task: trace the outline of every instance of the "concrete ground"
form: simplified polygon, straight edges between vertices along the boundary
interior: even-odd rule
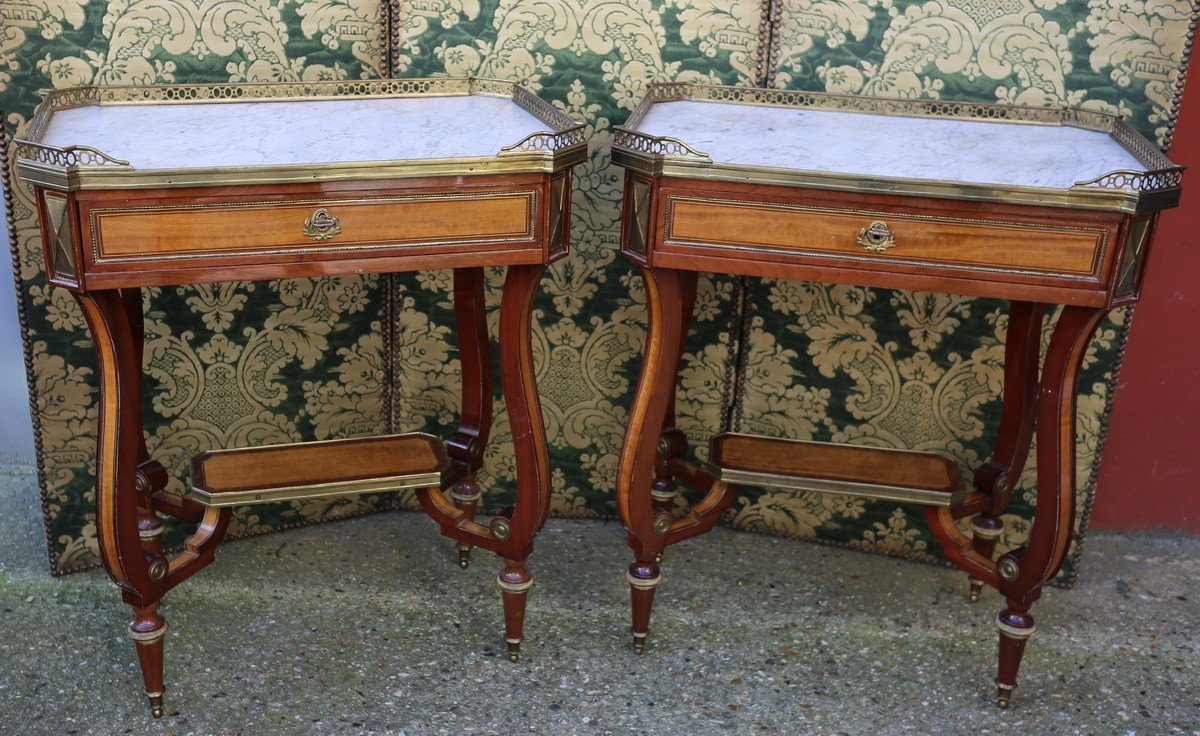
[[[824,547],[721,530],[668,551],[648,651],[639,659],[629,649],[624,571],[629,555],[617,524],[552,520],[538,540],[522,661],[514,666],[505,658],[495,560],[480,553],[468,572],[457,569],[453,548],[420,513],[387,514],[231,543],[220,551],[216,562],[167,596],[167,715],[157,722],[148,717],[132,645],[123,634],[129,612],[100,570],[52,580],[46,569],[33,472],[0,466],[0,734],[436,734],[1025,734],[1200,734],[1200,538],[1092,534],[1087,543],[1083,574],[1075,591],[1049,590],[1034,611],[1042,630],[1031,640],[1014,708],[1001,712],[993,706],[996,594],[972,606],[965,601],[965,576],[945,569]]]

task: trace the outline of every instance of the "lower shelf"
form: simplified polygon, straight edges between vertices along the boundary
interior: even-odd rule
[[[192,461],[192,484],[188,495],[208,507],[217,507],[289,501],[332,496],[397,491],[443,485],[449,478],[453,468],[440,439],[424,433],[407,434],[211,451],[196,456]]]
[[[950,506],[962,503],[966,496],[966,486],[955,462],[934,453],[771,438],[736,434],[724,434],[713,438],[710,455],[711,472],[725,483],[868,497],[877,499],[937,506]]]

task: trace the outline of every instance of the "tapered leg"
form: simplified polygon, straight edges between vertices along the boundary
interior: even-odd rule
[[[631,634],[635,654],[642,655],[644,651],[649,631],[649,622],[655,590],[661,579],[660,567],[657,561],[636,561],[630,566],[627,576],[630,585],[632,614]]]
[[[1040,595],[1043,585],[1057,574],[1067,553],[1073,528],[1075,511],[1075,433],[1077,381],[1089,341],[1105,312],[1100,309],[1066,306],[1063,310],[1054,331],[1044,364],[1036,412],[1037,449],[1037,495],[1032,529],[1027,547],[1001,555],[997,562],[1001,594],[1005,596],[1007,606],[996,619],[1000,634],[1000,661],[997,681],[999,706],[1007,708],[1017,684],[1017,675],[1026,642],[1036,629],[1029,608]]]
[[[167,625],[165,620],[157,611],[159,604],[155,603],[147,607],[134,609],[135,617],[128,630],[129,637],[135,642],[146,693],[150,704],[153,716],[157,718],[163,716],[163,694],[165,689],[163,681],[163,659],[164,639],[167,632]]]
[[[502,297],[500,321],[500,353],[502,385],[513,443],[516,466],[516,500],[510,516],[492,519],[492,534],[501,540],[498,551],[506,561],[498,581],[503,593],[507,643],[510,660],[517,662],[523,637],[524,615],[528,591],[534,581],[526,566],[533,539],[544,523],[550,507],[550,475],[546,436],[538,397],[531,334],[533,305],[544,269],[543,265],[509,266]]]
[[[523,627],[528,590],[533,586],[533,579],[523,560],[511,560],[505,559],[505,569],[499,574],[498,583],[502,590],[505,619],[505,627],[507,650],[510,661],[515,662],[519,661],[520,647],[523,637]]]
[[[462,377],[462,401],[460,426],[446,441],[452,459],[466,467],[466,472],[451,490],[449,496],[456,506],[462,509],[467,520],[473,520],[482,492],[474,476],[482,466],[484,452],[488,443],[493,414],[493,391],[491,350],[487,326],[485,296],[485,274],[482,268],[454,269],[454,291],[455,313]],[[460,568],[466,569],[469,565],[471,546],[459,541],[458,546]]]
[[[645,286],[647,305],[647,333],[643,363],[622,446],[617,479],[617,506],[636,560],[628,570],[633,618],[632,633],[635,651],[643,651],[649,631],[649,620],[655,589],[661,578],[657,559],[663,548],[671,520],[670,513],[654,505],[653,488],[658,441],[672,400],[684,335],[682,307],[689,293],[694,295],[697,274],[693,272],[642,268],[641,272]]]
[[[995,447],[987,462],[977,470],[974,481],[976,489],[991,496],[991,506],[972,520],[973,549],[984,558],[992,559],[998,539],[1003,533],[1002,513],[1008,502],[1016,482],[1024,468],[1029,453],[1036,409],[1041,331],[1045,308],[1042,303],[1012,302],[1005,345],[1005,376],[1002,413]],[[973,603],[978,599],[984,583],[978,578],[970,578],[970,599]]]
[[[1036,630],[1032,616],[1026,611],[1019,610],[1010,604],[997,618],[996,625],[999,631],[999,662],[997,682],[997,705],[1001,708],[1008,708],[1015,691],[1017,672],[1028,640]]]
[[[140,335],[140,301],[137,308],[138,319],[131,321],[130,306],[133,297],[114,290],[74,294],[87,321],[95,349],[99,390],[96,482],[95,495],[98,539],[102,559],[109,576],[120,586],[124,600],[134,608],[135,617],[128,633],[136,642],[147,693],[155,716],[162,715],[163,672],[162,643],[167,624],[156,609],[165,590],[164,579],[167,571],[157,532],[160,523],[136,489],[139,460],[144,453],[140,409],[141,347],[134,334]]]

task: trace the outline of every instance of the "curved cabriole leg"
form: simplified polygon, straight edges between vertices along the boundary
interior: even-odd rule
[[[973,548],[982,557],[993,559],[996,545],[1005,528],[1001,516],[1009,500],[1012,490],[1026,463],[1030,449],[1037,401],[1039,357],[1042,324],[1045,308],[1043,304],[1028,302],[1012,302],[1010,309],[1008,328],[1005,340],[1005,375],[1002,412],[995,447],[987,462],[976,472],[974,482],[976,489],[991,496],[991,503],[988,509],[976,515],[972,522]],[[972,603],[978,600],[984,584],[982,580],[971,576],[969,598]]]
[[[158,564],[162,557],[153,553],[159,543],[148,507],[139,507],[139,495],[136,489],[139,454],[144,452],[140,414],[140,345],[136,344],[126,296],[116,290],[73,294],[84,313],[94,345],[99,387],[95,502],[100,553],[108,575],[120,586],[124,600],[133,607],[136,614],[129,633],[135,639],[146,689],[155,716],[162,715],[163,672],[162,641],[167,622],[156,611],[164,590],[163,577],[168,570]],[[142,526],[150,533],[143,539]]]
[[[533,307],[544,265],[509,266],[505,282],[500,315],[500,349],[502,385],[514,448],[516,471],[516,499],[506,524],[500,524],[501,519],[494,519],[491,526],[493,534],[502,540],[498,550],[505,560],[505,569],[500,573],[499,583],[503,592],[506,635],[510,660],[519,660],[527,593],[533,581],[525,563],[532,550],[532,541],[545,522],[550,507],[550,475],[546,436],[538,397],[531,334]],[[495,534],[498,528],[506,528],[504,537]]]
[[[661,431],[656,447],[655,474],[651,489],[652,503],[658,511],[670,514],[675,505],[675,500],[679,493],[678,484],[671,471],[671,460],[683,457],[687,450],[688,444],[685,434],[676,427],[676,413],[677,381],[672,381]],[[683,337],[679,342],[676,365],[681,362],[685,339],[689,329],[694,309],[697,287],[697,279],[684,280],[680,290],[678,311],[681,316],[680,332]],[[664,552],[660,551],[655,559],[661,564]]]
[[[1000,578],[999,589],[1006,599],[1006,607],[997,618],[1000,640],[998,687],[998,705],[1007,708],[1017,684],[1017,675],[1027,640],[1036,630],[1028,609],[1039,596],[1045,583],[1057,574],[1067,553],[1073,529],[1075,512],[1076,389],[1081,368],[1089,342],[1105,312],[1101,309],[1068,306],[1063,308],[1047,351],[1037,403],[1037,493],[1033,523],[1027,547],[1001,555],[997,564]]]
[[[476,482],[475,475],[482,466],[484,452],[488,443],[492,421],[494,397],[492,375],[491,349],[487,325],[485,295],[485,274],[483,268],[460,268],[453,271],[455,315],[462,377],[462,400],[460,426],[447,440],[448,451],[452,459],[466,467],[467,472],[451,489],[449,495],[454,504],[463,511],[465,520],[473,520],[483,492]],[[459,566],[465,570],[469,565],[472,545],[458,541]]]
[[[627,572],[631,588],[632,632],[635,651],[642,652],[649,632],[649,620],[655,589],[661,578],[657,559],[663,548],[671,521],[669,513],[655,506],[652,489],[655,473],[658,441],[668,413],[681,355],[685,320],[682,309],[687,294],[694,294],[698,274],[691,272],[641,267],[641,272],[645,286],[647,306],[647,331],[643,363],[622,446],[617,479],[617,506],[636,560]]]
[[[141,424],[139,409],[137,430],[129,429],[136,436],[137,448],[137,471],[134,482],[137,493],[137,507],[139,536],[150,563],[150,576],[156,582],[162,580],[168,569],[168,561],[162,553],[162,534],[165,528],[162,520],[151,505],[151,495],[165,488],[168,476],[162,466],[151,461]],[[144,352],[144,322],[140,288],[130,288],[121,291],[121,300],[129,326],[132,344],[134,348],[132,361],[138,369],[129,375],[130,389],[136,396],[141,397],[142,371]]]

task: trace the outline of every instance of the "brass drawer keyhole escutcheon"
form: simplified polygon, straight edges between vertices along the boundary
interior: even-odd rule
[[[863,246],[866,251],[873,253],[882,253],[896,245],[894,233],[886,223],[880,220],[876,220],[861,230],[856,240],[859,245]]]
[[[342,232],[339,219],[324,208],[320,208],[304,221],[303,234],[317,242],[324,242]]]

